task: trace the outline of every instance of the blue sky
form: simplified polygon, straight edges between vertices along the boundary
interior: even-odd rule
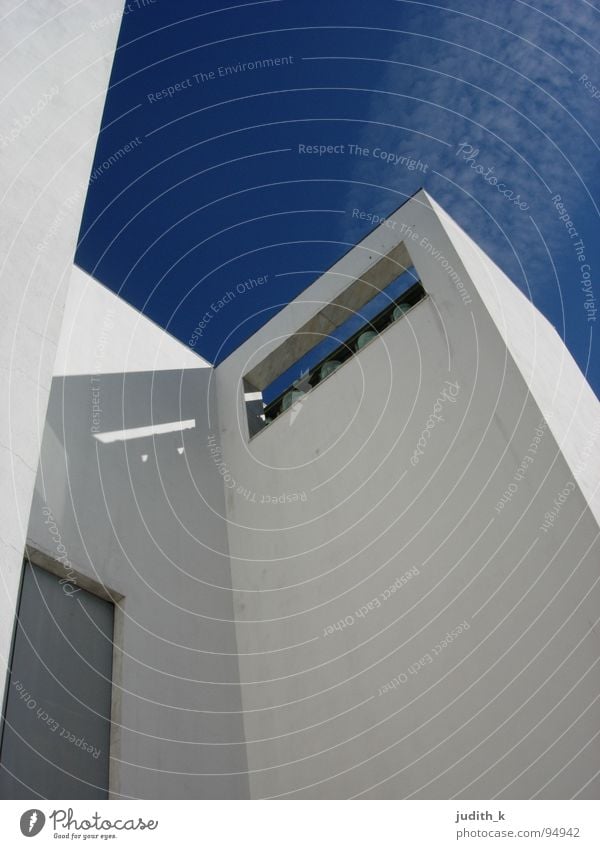
[[[600,122],[600,13],[587,0],[475,2],[429,3],[400,0],[272,0],[231,5],[185,0],[129,0],[121,31],[76,256],[78,264],[185,343],[208,311],[196,351],[217,363],[372,229],[372,222],[352,216],[353,208],[384,217],[424,186],[552,321],[597,393],[600,389],[600,366],[594,343],[593,299],[600,296],[596,272],[600,264],[598,133]],[[331,154],[300,153],[300,145],[331,145]],[[519,200],[502,195],[490,178],[497,177]],[[267,279],[240,294],[237,285],[261,277]],[[410,157],[422,164],[410,171]]]

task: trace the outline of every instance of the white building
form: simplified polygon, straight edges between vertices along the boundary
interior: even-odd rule
[[[81,204],[40,259],[55,289],[28,291],[23,321],[22,284],[27,246],[14,255],[2,334],[2,373],[9,405],[1,443],[4,510],[1,657],[12,668],[6,680],[0,778],[0,796],[66,798],[349,798],[598,798],[599,780],[598,638],[598,402],[557,333],[504,274],[423,190],[407,202],[215,369],[74,266],[65,297],[56,297],[73,253]],[[295,395],[269,406],[265,423],[259,393],[408,269],[406,286],[335,355],[342,363],[297,381]],[[105,88],[116,30],[104,27],[93,84]],[[41,241],[51,215],[43,205],[26,226],[28,243]],[[98,131],[101,97],[73,143],[74,152]],[[91,167],[92,143],[78,165],[81,180]],[[15,209],[15,239],[26,211]],[[48,108],[47,120],[60,124],[61,116]]]

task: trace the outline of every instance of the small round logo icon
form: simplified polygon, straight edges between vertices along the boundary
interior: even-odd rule
[[[45,815],[40,809],[30,809],[23,813],[20,820],[20,826],[22,834],[28,837],[32,837],[40,833],[45,823]]]

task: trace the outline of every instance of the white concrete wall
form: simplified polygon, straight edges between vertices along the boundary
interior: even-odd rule
[[[112,798],[245,798],[248,791],[222,480],[207,448],[207,410],[215,406],[213,371],[199,358],[79,270],[75,268],[55,367],[63,373],[54,377],[27,543],[56,561],[62,559],[65,575],[75,574],[74,585],[85,585],[86,578],[110,589],[116,601],[110,788]],[[194,420],[194,426],[184,430],[140,436],[136,429]],[[114,441],[104,442],[107,433],[126,431]]]
[[[0,328],[0,393],[5,402],[0,431],[0,503],[3,519],[0,537],[0,680],[4,689],[6,663],[10,646],[27,526],[67,284],[72,262],[118,31],[122,0],[108,0],[100,5],[90,0],[74,4],[33,2],[3,5],[0,35],[0,66],[4,92],[0,108],[0,143],[3,179],[1,192],[3,223],[0,233],[0,290],[2,294],[2,322]],[[94,23],[107,17],[99,29]]]
[[[309,395],[299,410],[287,412],[248,443],[242,403],[241,376],[263,356],[318,309],[314,301],[331,300],[345,284],[333,274],[316,283],[216,368],[220,447],[227,462],[226,499],[251,796],[430,798],[598,797],[598,727],[598,615],[597,524],[551,432],[542,422],[540,444],[534,442],[543,415],[524,378],[478,291],[483,280],[469,275],[462,241],[453,241],[423,192],[395,213],[396,229],[381,227],[333,269],[360,274],[403,235],[429,297]],[[556,338],[546,335],[537,339],[537,356],[557,359]],[[444,421],[435,421],[415,466],[410,460],[435,409]],[[447,269],[448,262],[458,273],[471,302],[465,303]],[[491,264],[487,269],[499,291],[511,285]],[[465,621],[468,627],[435,653],[447,633]],[[506,298],[506,323],[517,321],[514,298]],[[412,569],[414,574],[388,599],[386,590]],[[446,380],[459,386],[454,401],[442,395]],[[561,503],[553,524],[542,527],[555,499]],[[533,442],[536,447],[524,476],[517,472]],[[517,474],[518,481],[506,504],[496,507]]]
[[[549,425],[597,521],[600,522],[600,404],[592,389],[553,326],[475,243],[435,201],[431,201],[444,227],[455,244],[470,275],[477,280],[478,291],[540,408],[544,410]]]
[[[71,272],[61,333],[59,338],[54,368],[54,375],[65,375],[165,370],[187,368],[209,368],[211,364],[183,345],[80,268],[74,265]]]

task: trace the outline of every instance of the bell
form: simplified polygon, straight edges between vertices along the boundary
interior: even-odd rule
[[[283,412],[290,408],[294,403],[304,397],[305,397],[306,393],[300,390],[294,390],[296,389],[290,391],[285,394],[282,400],[281,407],[281,411]]]
[[[392,316],[392,320],[395,321],[402,317],[404,314],[410,310],[410,304],[403,302],[396,306],[393,311]]]
[[[321,367],[319,371],[319,380],[322,380],[334,372],[341,364],[338,360],[331,360],[324,363]]]
[[[357,351],[364,347],[369,342],[377,336],[376,332],[372,330],[367,330],[361,334],[358,338],[356,343],[356,347]]]

